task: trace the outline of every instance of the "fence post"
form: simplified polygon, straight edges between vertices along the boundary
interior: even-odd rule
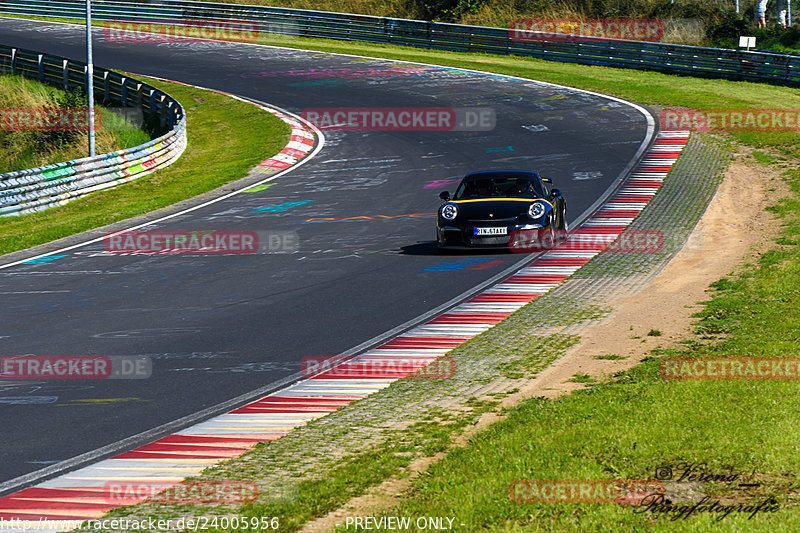
[[[430,21],[427,24],[427,33],[428,49],[432,49],[433,44],[432,41],[432,27],[433,23],[434,22]]]
[[[136,86],[136,106],[140,108],[142,108],[142,85],[143,84],[139,83]]]
[[[122,107],[128,107],[127,100],[128,100],[127,87],[127,77],[122,77],[120,82],[121,88],[121,94],[120,98]]]
[[[166,95],[162,93],[159,99],[159,108],[160,124],[162,129],[166,127],[168,120],[168,111],[166,103]]]
[[[155,89],[150,89],[149,99],[149,103],[150,113],[155,117],[157,116],[157,112],[156,93]]]
[[[62,63],[62,75],[63,87],[65,91],[69,90],[69,59],[64,59]]]
[[[40,82],[44,82],[44,77],[43,58],[44,54],[38,54],[38,79]]]

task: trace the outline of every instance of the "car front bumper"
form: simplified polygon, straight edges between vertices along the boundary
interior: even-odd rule
[[[461,226],[445,225],[437,227],[437,241],[440,248],[448,248],[493,249],[502,248],[509,249],[509,245],[511,241],[518,232],[522,231],[543,230],[543,226],[539,224],[522,224],[507,226],[503,226],[499,225],[491,226],[484,224],[480,224],[480,226],[474,225]],[[475,235],[475,227],[506,227],[506,235],[491,235],[481,236]]]

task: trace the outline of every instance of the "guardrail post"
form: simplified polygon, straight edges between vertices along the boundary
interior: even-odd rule
[[[16,70],[16,60],[17,50],[16,48],[12,48],[11,53],[11,70],[12,74],[15,74]]]
[[[69,59],[64,59],[62,63],[62,69],[63,87],[65,91],[69,91]]]
[[[792,62],[790,58],[787,58],[787,60],[784,66],[784,73],[783,75],[784,79],[790,82],[794,81],[791,76],[792,72],[791,68],[792,66]]]
[[[427,24],[427,28],[426,33],[427,35],[428,49],[432,49],[432,37],[431,39],[432,33],[432,24],[433,24],[430,20]]]
[[[136,85],[136,107],[142,108],[142,84],[140,83]]]
[[[44,69],[43,60],[44,54],[38,54],[38,79],[40,82],[44,82]]]
[[[166,128],[167,122],[167,112],[166,99],[166,95],[162,93],[159,99],[159,106],[160,124],[162,128]]]
[[[104,101],[110,101],[110,86],[109,71],[104,69],[103,73],[103,77],[104,81],[103,85],[104,97]]]
[[[307,36],[311,33],[310,29],[310,25],[308,23],[308,18],[301,15],[299,18],[298,27],[298,35],[301,37]]]
[[[156,93],[155,89],[150,89],[148,101],[148,105],[151,113],[154,117],[157,116],[157,112]]]
[[[128,100],[127,87],[127,77],[122,77],[120,82],[121,88],[121,93],[120,98],[122,107],[128,107],[127,100]]]

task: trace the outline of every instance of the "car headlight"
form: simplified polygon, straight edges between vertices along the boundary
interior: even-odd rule
[[[451,221],[457,217],[458,213],[458,207],[454,204],[445,204],[441,209],[440,213],[442,217],[446,220]]]
[[[531,204],[528,210],[528,216],[533,219],[540,219],[546,213],[546,208],[544,204],[540,202],[536,202]]]

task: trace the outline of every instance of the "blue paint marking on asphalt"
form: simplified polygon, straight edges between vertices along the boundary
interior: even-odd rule
[[[282,212],[287,211],[292,208],[310,203],[313,200],[306,200],[304,201],[288,202],[260,208],[254,210],[254,212],[271,212],[269,213],[278,212]]]
[[[24,262],[21,264],[38,264],[47,263],[64,257],[68,257],[68,254],[64,255],[53,255],[36,258]]]
[[[482,263],[494,259],[492,256],[487,258],[478,258],[464,259],[454,262],[431,266],[420,270],[423,272],[437,272],[461,270],[477,263]]]
[[[506,147],[492,148],[485,149],[485,153],[509,152],[513,152],[514,150],[513,146],[504,146]]]

